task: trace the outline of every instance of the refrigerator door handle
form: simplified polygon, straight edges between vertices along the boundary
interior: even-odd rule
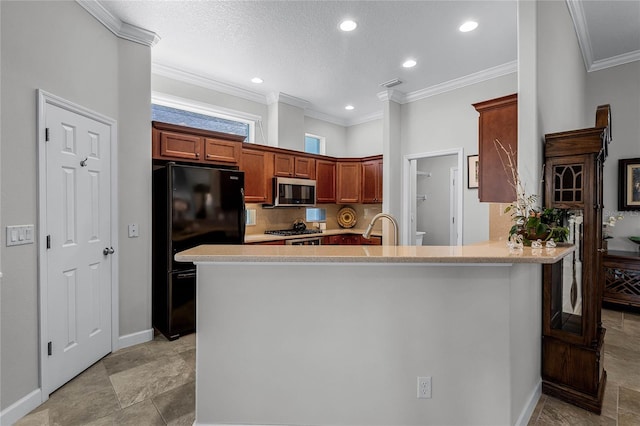
[[[176,276],[177,279],[181,279],[192,278],[196,276],[196,272],[191,272],[189,273],[181,273],[177,275]]]
[[[240,188],[242,207],[239,213],[240,217],[240,235],[241,239],[240,244],[244,244],[244,241],[246,229],[246,212],[245,195],[244,188]]]

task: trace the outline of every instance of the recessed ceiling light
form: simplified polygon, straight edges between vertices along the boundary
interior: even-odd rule
[[[345,108],[345,110],[349,110],[350,111],[355,109],[356,108],[352,105],[346,105]]]
[[[478,26],[478,23],[474,21],[468,21],[464,23],[459,27],[459,31],[463,32],[467,32],[475,30]]]
[[[357,24],[355,21],[351,20],[343,20],[345,21],[341,22],[339,27],[342,31],[347,32],[353,31],[357,28]]]
[[[259,77],[255,77],[251,79],[251,82],[255,84],[259,84],[263,83],[263,79],[262,79]]]
[[[415,66],[416,66],[417,62],[416,61],[412,59],[408,59],[401,65],[405,68],[411,68]]]

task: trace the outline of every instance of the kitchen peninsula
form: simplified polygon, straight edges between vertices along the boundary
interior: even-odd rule
[[[197,299],[196,424],[381,425],[485,424],[510,425],[527,420],[540,394],[541,306],[540,264],[554,264],[573,251],[573,246],[511,252],[502,241],[463,246],[200,246],[178,254],[176,260],[195,262],[198,268]],[[431,398],[418,399],[418,377],[430,377],[430,387],[422,390]]]

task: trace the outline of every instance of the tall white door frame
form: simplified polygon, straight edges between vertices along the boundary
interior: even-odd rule
[[[457,156],[457,212],[458,221],[456,225],[457,231],[457,238],[456,245],[462,245],[463,241],[462,235],[463,225],[463,185],[460,184],[463,180],[463,160],[464,156],[463,148],[455,148],[453,149],[405,155],[403,159],[402,171],[403,175],[402,230],[402,241],[407,245],[415,244],[415,233],[416,189],[416,162],[420,159],[453,155]]]
[[[37,93],[38,105],[37,126],[38,160],[38,278],[39,290],[39,317],[40,327],[39,331],[40,351],[40,387],[43,402],[49,398],[47,378],[47,338],[46,331],[48,286],[47,277],[47,270],[44,260],[47,254],[46,227],[47,212],[46,207],[46,167],[46,109],[47,105],[55,106],[104,124],[111,128],[109,144],[110,148],[111,200],[111,225],[110,234],[111,246],[117,248],[111,259],[111,351],[118,350],[119,335],[118,254],[118,189],[117,172],[118,168],[117,157],[117,122],[108,117],[54,95],[38,89]]]

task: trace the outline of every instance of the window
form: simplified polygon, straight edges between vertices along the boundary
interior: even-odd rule
[[[326,222],[326,209],[322,208],[306,208],[306,217],[305,221],[310,222]]]
[[[310,134],[306,133],[305,136],[305,152],[310,153],[316,154],[325,155],[325,137]]]
[[[153,93],[151,106],[152,120],[195,128],[245,136],[245,142],[253,143],[255,139],[255,126],[261,121],[261,117],[255,115],[214,106],[207,104],[162,94]]]

